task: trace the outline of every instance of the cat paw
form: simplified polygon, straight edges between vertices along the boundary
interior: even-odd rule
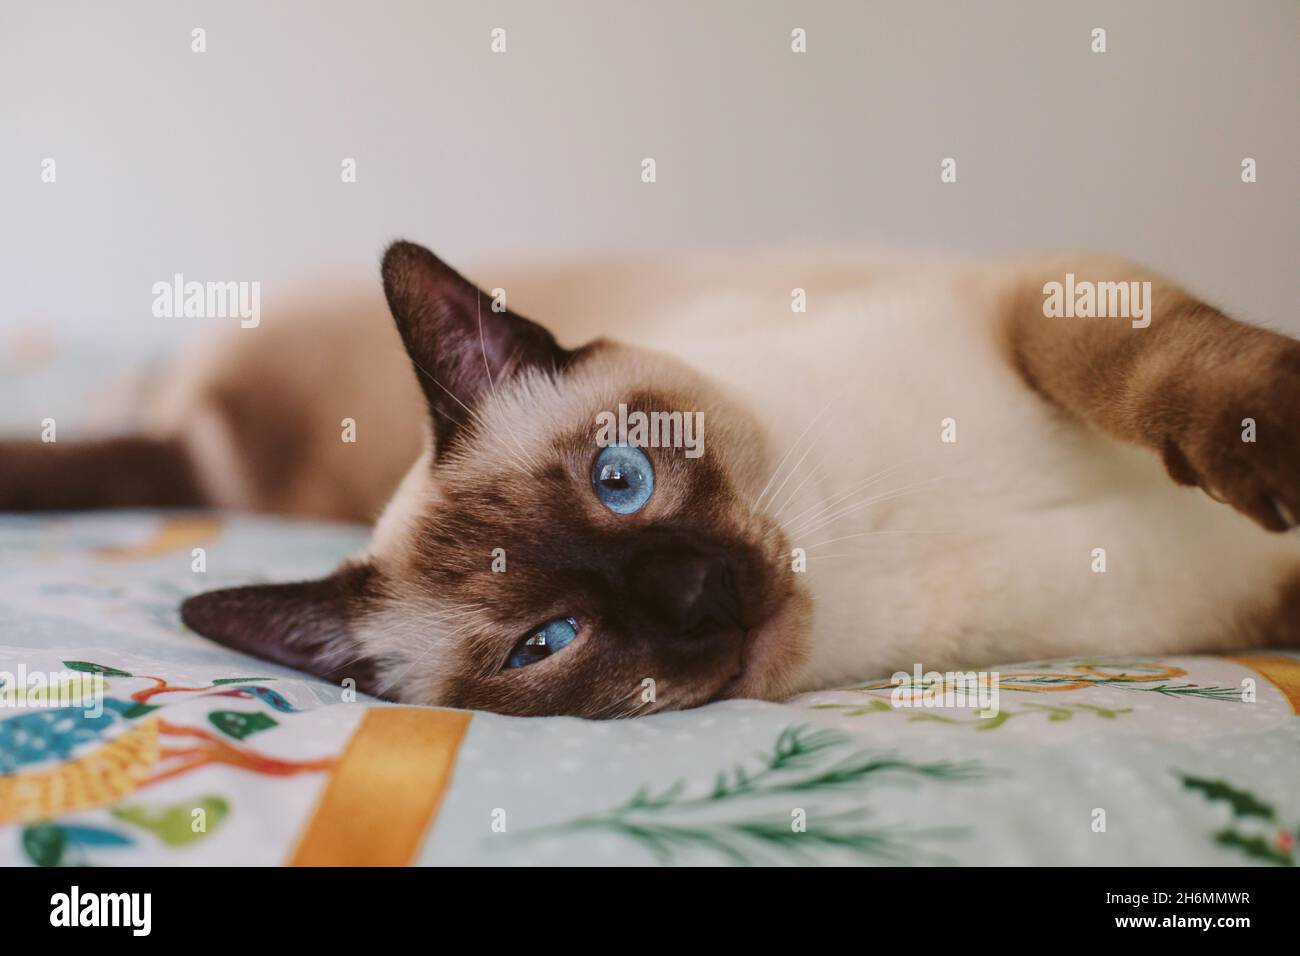
[[[1264,362],[1258,356],[1207,381],[1186,384],[1193,392],[1178,425],[1173,428],[1162,449],[1165,466],[1176,483],[1201,487],[1209,496],[1240,511],[1269,531],[1282,532],[1300,527],[1300,342],[1282,338]]]

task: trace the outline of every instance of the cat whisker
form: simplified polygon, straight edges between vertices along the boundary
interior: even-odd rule
[[[867,507],[914,493],[935,482],[944,479],[947,475],[942,475],[920,481],[904,487],[859,501],[810,522],[788,533],[793,537],[809,534],[826,527],[833,522]]]
[[[873,549],[865,548],[856,548],[848,551],[828,554],[807,554],[807,561],[826,562],[846,558],[861,558],[870,557],[879,553]],[[916,531],[881,531],[879,532],[865,532],[866,535],[885,534],[911,535],[916,534],[955,534],[959,532],[938,531],[934,532]],[[855,537],[857,535],[850,535],[833,541],[840,541]],[[832,540],[819,543],[824,545],[832,543]]]
[[[316,671],[317,675],[323,678],[327,676],[354,664],[368,656],[368,651],[363,651],[360,653],[352,656],[334,667],[321,671]]]
[[[610,715],[612,719],[628,719],[645,715],[653,711],[656,705],[656,701],[641,698],[638,691],[634,691],[635,700],[630,705],[624,707],[616,713]]]
[[[481,309],[481,293],[476,289],[476,307],[481,351],[487,376],[494,400],[500,405],[500,400],[495,386],[494,377],[487,356]],[[531,462],[533,471],[537,469],[537,462],[531,458],[508,422],[504,421],[505,427],[509,436],[524,459]]]
[[[456,624],[475,619],[479,616],[477,610],[466,609],[458,611],[439,611],[423,615],[420,619],[422,623],[431,623],[437,625]]]
[[[781,507],[770,515],[773,520],[779,519],[781,514],[793,501],[797,500],[798,494],[807,485],[809,481],[818,478],[824,477],[820,468],[815,467],[790,493]]]
[[[801,546],[805,552],[809,552],[816,548],[831,544],[853,539],[871,536],[886,535],[948,535],[960,533],[954,531],[902,530],[873,530],[842,536],[808,545]],[[816,557],[825,557],[823,554]],[[869,553],[867,552],[854,552],[858,553]]]
[[[856,483],[849,488],[829,498],[819,506],[807,509],[798,516],[792,518],[785,522],[788,535],[805,534],[806,530],[844,506],[851,499],[902,466],[895,466],[890,469],[886,469]],[[871,500],[884,492],[870,495],[864,500]]]
[[[473,622],[476,616],[468,614],[461,617],[451,618],[425,618],[421,621],[427,625],[438,627],[461,626]]]
[[[648,715],[656,710],[656,702],[643,700],[614,719],[629,719]]]
[[[627,695],[613,700],[600,708],[592,715],[591,719],[603,720],[608,719],[622,719],[638,715],[648,706],[653,707],[655,701],[647,701],[641,695],[641,688],[638,684]]]
[[[879,553],[871,549],[859,548],[850,551],[828,554],[807,555],[807,561],[827,562],[833,559],[852,558],[864,558],[876,555]]]
[[[902,468],[907,463],[900,463],[877,472],[855,483],[845,490],[818,504],[814,504],[788,519],[786,524],[793,527],[802,519],[810,521],[819,517],[838,505],[848,498]]]
[[[811,443],[787,474],[785,478],[777,488],[772,492],[769,504],[774,504],[786,485],[816,446]]]
[[[413,669],[427,658],[442,642],[458,636],[470,630],[469,625],[462,625],[440,635],[441,641],[431,642],[428,648],[400,673],[382,687],[377,689],[376,696],[383,696],[394,687]]]
[[[770,477],[751,506],[751,513],[756,512],[760,507],[765,496],[790,456],[800,445],[805,437],[834,401],[834,398],[828,400],[818,413],[807,425],[780,461]]]
[[[467,405],[422,365],[412,357],[411,361],[414,367],[436,385],[461,407],[487,431],[488,425],[479,413]],[[507,449],[507,452],[521,469],[526,472],[531,470],[529,465],[515,453]]]
[[[792,533],[792,537],[796,538],[818,532],[832,525],[842,519],[867,508],[913,494],[922,489],[913,487],[877,495],[858,501],[820,519]]]
[[[479,610],[478,605],[465,603],[460,605],[446,605],[431,613],[429,616],[434,618],[443,617],[466,616]]]

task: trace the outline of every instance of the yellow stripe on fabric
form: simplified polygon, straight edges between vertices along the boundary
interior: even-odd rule
[[[168,516],[155,529],[147,540],[132,545],[103,547],[93,551],[96,557],[104,560],[115,561],[145,560],[177,550],[189,550],[194,547],[206,544],[221,532],[221,519],[203,515],[189,516]]]
[[[1246,655],[1233,655],[1228,658],[1257,672],[1266,678],[1280,690],[1290,703],[1294,714],[1300,714],[1300,660],[1282,655],[1248,654]]]
[[[407,707],[376,707],[367,711],[330,778],[289,864],[297,866],[403,866],[412,862],[435,815],[451,778],[458,750],[472,716],[469,712]]]

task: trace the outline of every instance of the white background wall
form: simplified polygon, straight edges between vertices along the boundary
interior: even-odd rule
[[[179,271],[197,279],[262,280],[264,310],[286,284],[340,271],[371,278],[384,243],[399,235],[421,240],[455,263],[499,255],[844,240],[996,254],[1093,246],[1146,259],[1242,317],[1300,332],[1300,5],[1295,0],[1054,2],[541,2],[64,2],[0,1],[0,334],[36,322],[61,335],[155,346],[206,321],[152,318],[150,285]],[[958,158],[958,184],[939,184],[941,157]],[[808,53],[792,55],[788,35],[794,26],[808,30]],[[360,182],[340,183],[340,160],[356,157]],[[508,30],[508,54],[490,53],[489,30]],[[657,159],[658,183],[639,182],[641,157]],[[1090,30],[1107,28],[1109,52],[1090,53]],[[1239,181],[1243,156],[1258,160],[1259,183]],[[42,158],[57,159],[58,183],[40,182]],[[208,52],[191,53],[191,28],[206,28]]]

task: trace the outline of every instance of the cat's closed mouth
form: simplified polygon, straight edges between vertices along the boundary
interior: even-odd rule
[[[773,613],[761,624],[746,631],[741,644],[739,660],[736,670],[711,698],[709,702],[740,698],[769,698],[779,694],[780,678],[791,662],[803,660],[804,650],[787,624],[797,602],[792,595],[785,598]]]
[[[746,696],[740,691],[749,681],[757,665],[755,659],[755,644],[761,628],[748,630],[743,636],[736,669],[707,701],[709,703]]]

